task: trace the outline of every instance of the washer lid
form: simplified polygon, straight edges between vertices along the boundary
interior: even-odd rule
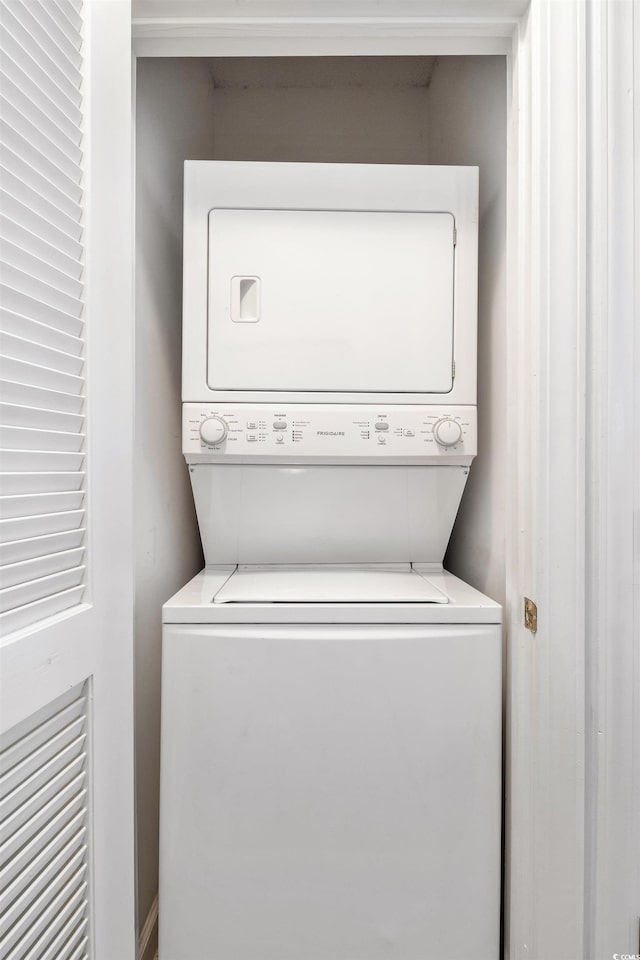
[[[241,567],[225,582],[214,598],[215,604],[240,603],[448,603],[447,596],[421,575],[409,567],[395,565],[370,567],[330,566],[312,566]]]

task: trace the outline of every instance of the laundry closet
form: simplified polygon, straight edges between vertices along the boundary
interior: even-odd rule
[[[138,58],[136,81],[136,329],[136,509],[136,683],[138,810],[138,907],[141,918],[147,916],[157,889],[161,619],[161,605],[204,565],[200,537],[181,442],[182,253],[184,160],[202,160],[467,166],[479,167],[478,285],[478,455],[473,464],[445,557],[445,568],[500,603],[504,602],[505,550],[506,373],[505,369],[506,65],[504,56],[448,57]]]

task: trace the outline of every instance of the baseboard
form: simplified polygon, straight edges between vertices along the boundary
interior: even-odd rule
[[[158,895],[156,894],[142,929],[139,936],[138,953],[138,960],[157,960],[158,936]]]

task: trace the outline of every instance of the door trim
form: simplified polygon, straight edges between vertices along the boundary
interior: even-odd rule
[[[593,94],[587,83],[589,56],[585,5],[577,0],[561,4],[479,0],[470,18],[468,3],[432,0],[410,5],[395,3],[342,2],[320,18],[317,3],[279,3],[248,4],[240,18],[226,0],[189,1],[136,0],[133,20],[134,56],[451,55],[504,54],[508,65],[507,315],[511,318],[507,340],[508,389],[507,482],[507,592],[505,955],[514,959],[582,956],[585,948],[585,835],[590,845],[594,806],[586,806],[585,754],[586,710],[603,688],[586,689],[587,574],[588,490],[602,467],[584,447],[588,435],[608,436],[608,422],[596,424],[589,398],[591,365],[599,360],[601,347],[588,338],[588,237],[592,238],[587,202],[586,125]],[[628,505],[611,496],[598,530],[601,539],[625,516]],[[524,596],[538,604],[538,632],[534,635],[523,627]],[[633,410],[634,385],[626,380],[618,386]],[[638,603],[627,605],[632,631]],[[632,435],[638,463],[638,417]],[[596,776],[587,786],[593,792],[599,782]]]

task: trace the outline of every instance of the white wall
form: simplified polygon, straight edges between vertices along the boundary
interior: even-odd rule
[[[137,835],[138,854],[138,924],[143,925],[157,892],[161,625],[161,604],[202,567],[202,557],[188,475],[181,452],[181,340],[183,159],[204,158],[211,155],[211,124],[201,122],[210,109],[211,86],[208,68],[200,61],[139,60],[137,78],[136,194],[135,479],[136,584],[135,603]]]
[[[383,61],[370,58],[260,58],[256,59],[220,60],[211,63],[214,88],[214,159],[335,162],[424,163],[428,161],[426,96],[433,58],[387,58]]]
[[[472,467],[445,561],[449,569],[499,602],[504,603],[505,566],[506,372],[506,283],[505,268],[506,246],[506,63],[504,57],[444,57],[437,60],[428,91],[429,130],[429,163],[478,165],[480,172],[478,360],[478,412],[479,422],[478,455]]]

